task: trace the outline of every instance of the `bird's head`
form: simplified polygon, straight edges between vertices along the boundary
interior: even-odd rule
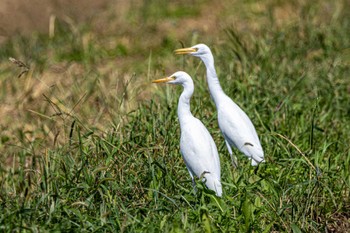
[[[198,44],[188,48],[183,48],[175,50],[175,54],[180,55],[189,54],[189,55],[201,58],[205,57],[203,56],[211,55],[211,51],[209,47],[207,45],[203,44]]]
[[[185,72],[181,71],[179,71],[165,78],[163,78],[152,81],[154,83],[162,83],[175,84],[184,85],[189,82],[192,82],[192,80],[190,76]]]

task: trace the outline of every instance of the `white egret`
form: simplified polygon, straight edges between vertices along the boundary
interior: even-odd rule
[[[243,110],[226,95],[222,89],[218,79],[214,65],[214,59],[209,47],[204,44],[199,44],[188,48],[184,48],[175,50],[175,54],[188,54],[200,58],[206,66],[207,80],[208,85],[211,96],[216,106],[218,114],[218,121],[219,127],[225,139],[226,145],[230,154],[232,161],[236,167],[238,162],[234,160],[231,146],[235,147],[248,157],[251,161],[251,165],[255,166],[261,162],[264,162],[264,153],[254,126],[249,118]]]
[[[220,180],[220,162],[216,145],[213,139],[208,131],[201,121],[193,116],[190,110],[190,99],[194,91],[194,85],[191,77],[186,73],[182,71],[179,71],[166,78],[159,79],[152,82],[155,83],[165,83],[182,85],[184,89],[179,99],[178,106],[178,116],[180,124],[181,133],[180,142],[180,150],[192,180],[192,184],[195,185],[194,176],[201,178],[202,177],[205,184],[209,189],[215,191],[217,196],[221,197],[222,193],[222,186]]]

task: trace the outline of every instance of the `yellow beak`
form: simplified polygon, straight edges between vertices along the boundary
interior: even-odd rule
[[[193,48],[181,48],[183,49],[178,49],[173,52],[177,55],[188,54],[189,54],[193,52],[197,52],[197,49]]]
[[[153,80],[152,83],[164,83],[175,80],[175,78],[173,77],[165,77],[167,78],[156,79],[158,80]]]

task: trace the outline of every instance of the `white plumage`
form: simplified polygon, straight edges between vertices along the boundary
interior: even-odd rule
[[[208,85],[211,96],[216,106],[218,114],[218,121],[219,127],[225,139],[227,147],[233,162],[237,167],[237,163],[233,158],[231,146],[234,146],[249,158],[251,159],[251,163],[254,167],[261,162],[264,162],[264,153],[254,126],[249,118],[244,111],[227,96],[222,89],[217,76],[214,65],[214,59],[209,47],[204,44],[199,44],[188,48],[186,48],[175,50],[175,54],[188,54],[200,58],[206,66],[207,80]]]
[[[193,116],[190,110],[190,99],[192,96],[194,89],[193,81],[187,73],[180,71],[166,78],[155,80],[154,83],[165,83],[182,85],[184,89],[179,99],[178,108],[178,116],[180,124],[181,133],[180,144],[180,150],[192,180],[194,186],[194,176],[202,177],[208,189],[215,191],[217,196],[221,197],[222,193],[222,188],[220,180],[220,162],[217,148],[213,139],[208,131],[201,121]]]

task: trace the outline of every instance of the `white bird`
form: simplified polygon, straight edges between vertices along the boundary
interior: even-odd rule
[[[237,161],[234,160],[231,146],[235,147],[244,154],[251,160],[251,165],[254,166],[264,161],[264,153],[254,126],[249,118],[244,111],[225,94],[221,87],[214,65],[214,59],[209,47],[204,44],[199,44],[188,48],[184,48],[175,50],[175,54],[188,54],[200,58],[206,66],[207,80],[208,85],[211,96],[216,106],[218,114],[218,121],[219,127],[225,139],[226,145],[230,154],[233,163],[237,168]]]
[[[180,142],[180,150],[192,180],[192,184],[195,185],[194,175],[202,179],[208,189],[215,191],[217,196],[222,197],[222,186],[220,180],[220,162],[216,144],[208,131],[201,121],[193,116],[190,110],[190,100],[194,91],[194,85],[191,77],[186,73],[182,71],[178,71],[170,76],[162,79],[154,80],[153,83],[165,83],[182,85],[184,89],[179,99],[178,106],[178,116],[180,124],[181,133]]]

